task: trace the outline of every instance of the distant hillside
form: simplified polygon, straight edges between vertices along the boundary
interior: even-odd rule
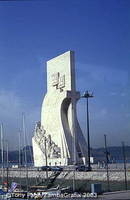
[[[106,148],[108,149],[109,155],[110,160],[116,161],[119,160],[123,160],[123,158],[122,147],[118,146],[119,147],[115,146],[110,147]],[[96,149],[91,149],[91,155],[97,159],[98,160],[105,160],[105,148],[98,148]],[[126,146],[125,149],[126,159],[130,160],[130,146]]]
[[[25,159],[25,151],[26,149],[27,160],[28,163],[33,162],[33,153],[32,146],[26,146],[26,148],[24,147],[25,148],[21,149],[21,151],[20,155],[21,163],[24,163]],[[19,161],[19,151],[15,150],[17,151],[9,151],[8,157],[9,161],[10,162],[14,162],[18,163]],[[7,153],[8,152],[4,151],[4,160],[6,164],[7,157]],[[1,149],[0,151],[0,163],[1,161]]]
[[[114,147],[108,147],[109,157],[110,161],[114,161],[123,160],[122,147],[112,146]],[[97,149],[92,148],[91,151],[91,156],[93,156],[94,157],[96,161],[100,161],[105,160],[105,148],[95,148]],[[26,148],[23,148],[21,151],[21,159],[23,163],[25,159],[24,157],[25,155],[25,149],[27,153],[27,159],[28,163],[33,161],[33,153],[32,146],[26,146]],[[9,154],[9,161],[12,162],[18,162],[19,160],[19,152],[17,151],[10,151]],[[126,159],[130,160],[130,146],[127,146],[125,147]],[[7,154],[4,150],[4,159],[6,163],[6,156]],[[0,163],[1,161],[1,149],[0,151]]]

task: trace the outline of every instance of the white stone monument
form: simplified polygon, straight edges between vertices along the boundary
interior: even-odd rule
[[[42,166],[49,165],[53,166],[56,165],[60,166],[76,164],[81,163],[85,163],[87,158],[87,145],[84,137],[79,125],[76,114],[76,102],[80,97],[80,93],[76,92],[75,85],[75,74],[74,51],[69,51],[65,53],[48,61],[47,64],[47,92],[44,98],[42,107],[41,116],[41,121],[36,124],[34,136],[32,139],[33,146],[34,164],[36,166]]]

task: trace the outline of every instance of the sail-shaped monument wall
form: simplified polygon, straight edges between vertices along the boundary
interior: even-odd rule
[[[47,92],[44,98],[42,106],[41,115],[41,121],[36,124],[34,135],[32,139],[34,160],[34,166],[57,165],[69,165],[81,163],[86,163],[87,157],[87,146],[86,141],[80,127],[77,119],[76,108],[76,104],[80,97],[80,93],[76,92],[75,83],[75,72],[74,51],[69,51],[65,53],[52,59],[47,62]]]

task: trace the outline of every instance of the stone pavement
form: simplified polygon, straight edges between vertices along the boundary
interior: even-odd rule
[[[104,193],[103,195],[99,195],[98,198],[98,200],[101,200],[99,199],[104,200],[130,200],[130,190],[126,191],[120,191],[114,192]]]

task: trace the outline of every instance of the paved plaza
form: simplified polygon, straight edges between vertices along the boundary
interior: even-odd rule
[[[103,195],[99,195],[98,200],[119,200],[117,199],[122,200],[130,200],[130,190],[126,191],[122,191],[114,192],[104,193]]]

